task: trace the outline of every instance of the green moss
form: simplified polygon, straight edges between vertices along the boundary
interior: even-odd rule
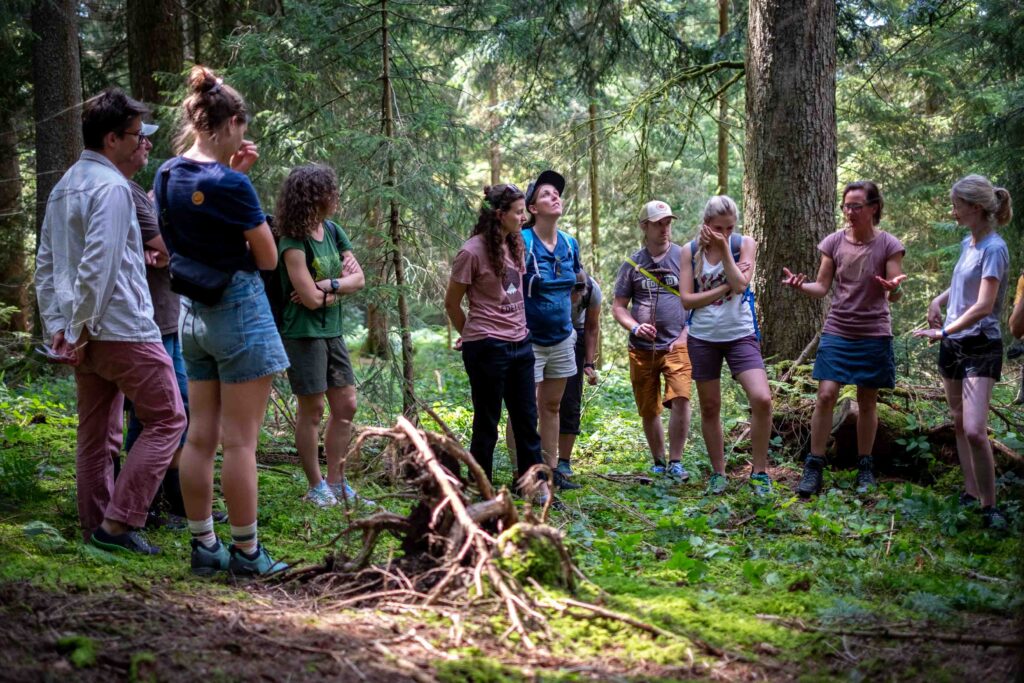
[[[498,562],[500,566],[522,583],[528,578],[532,578],[542,585],[557,586],[565,586],[565,578],[559,553],[549,540],[544,538],[525,534],[523,525],[517,524],[502,532],[497,541],[499,558]]]
[[[57,640],[57,648],[59,652],[67,655],[70,662],[77,668],[88,668],[96,665],[97,643],[89,637],[78,635],[67,635]]]
[[[459,660],[439,662],[436,667],[437,679],[443,683],[525,683],[528,679],[519,669],[505,665],[492,659],[484,657],[473,657]]]

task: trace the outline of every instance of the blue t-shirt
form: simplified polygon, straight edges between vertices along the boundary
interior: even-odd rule
[[[262,225],[266,219],[249,177],[217,162],[200,162],[177,156],[164,163],[158,171],[154,181],[158,212],[162,212],[164,172],[168,172],[166,189],[167,215],[161,226],[161,233],[171,253],[178,253],[224,272],[255,271],[257,267],[250,254],[244,232]]]
[[[966,329],[950,334],[951,338],[959,339],[980,334],[990,339],[1001,339],[1000,318],[1008,285],[1009,253],[1005,242],[997,233],[993,232],[972,246],[970,234],[961,242],[961,252],[953,273],[946,313],[945,325],[949,325],[977,302],[981,281],[985,278],[997,278],[999,283],[995,304],[990,314]]]
[[[554,346],[569,337],[573,331],[571,308],[571,290],[582,267],[579,258],[579,246],[575,239],[558,230],[554,251],[550,251],[534,233],[532,227],[523,231],[525,241],[529,247],[526,254],[526,273],[524,277],[526,319],[533,343],[542,346]]]

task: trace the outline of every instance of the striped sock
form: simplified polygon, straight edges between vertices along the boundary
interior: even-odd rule
[[[244,526],[237,526],[231,525],[231,533],[233,545],[241,551],[249,555],[255,553],[258,547],[257,523],[253,522],[252,524]]]
[[[192,537],[208,549],[213,549],[219,543],[214,531],[214,524],[212,515],[204,520],[197,521],[188,519],[188,527]]]

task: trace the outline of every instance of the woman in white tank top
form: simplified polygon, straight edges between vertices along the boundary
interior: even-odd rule
[[[702,225],[696,239],[683,246],[680,271],[680,293],[683,304],[690,311],[688,348],[700,403],[702,433],[714,471],[709,482],[709,492],[717,494],[723,493],[727,485],[721,417],[721,372],[723,359],[728,363],[734,379],[743,387],[751,408],[752,484],[756,493],[764,496],[771,491],[771,480],[767,473],[767,456],[771,427],[772,400],[757,335],[749,286],[753,273],[757,243],[753,239],[733,234],[739,214],[735,202],[725,194],[711,198],[705,206]]]

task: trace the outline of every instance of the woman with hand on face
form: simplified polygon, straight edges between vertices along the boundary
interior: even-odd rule
[[[803,273],[794,274],[784,268],[784,284],[815,298],[824,298],[832,290],[832,303],[821,335],[812,377],[820,382],[812,419],[811,444],[797,492],[802,498],[818,494],[822,488],[826,445],[832,426],[832,415],[840,387],[845,384],[856,384],[858,405],[857,442],[859,457],[856,484],[858,492],[865,492],[875,484],[872,451],[877,429],[877,398],[879,389],[895,387],[895,364],[889,304],[901,298],[900,285],[907,277],[901,272],[905,249],[899,240],[879,227],[884,203],[877,186],[871,180],[848,183],[843,192],[841,208],[846,223],[842,229],[829,235],[818,245],[821,261],[816,280],[811,282]]]
[[[995,229],[1008,223],[1013,215],[1011,197],[1006,189],[995,186],[984,176],[970,175],[958,180],[950,192],[955,221],[971,230],[962,242],[960,256],[954,269],[950,287],[930,302],[927,315],[930,328],[914,334],[932,341],[940,341],[939,369],[954,422],[958,455],[964,474],[966,491],[959,497],[962,506],[974,505],[980,499],[985,527],[1006,529],[1007,519],[997,507],[994,460],[987,432],[987,421],[993,386],[1001,377],[1003,349],[999,318],[1009,281],[1009,253],[1006,243]],[[940,311],[944,305],[946,309],[945,319]]]
[[[689,322],[688,348],[700,404],[702,433],[714,471],[708,487],[712,493],[723,493],[726,483],[724,445],[721,421],[721,372],[723,359],[727,362],[733,377],[744,389],[751,408],[752,484],[757,495],[770,493],[771,481],[767,473],[767,455],[771,429],[771,394],[756,332],[753,310],[747,289],[752,278],[757,244],[754,240],[734,233],[739,210],[730,196],[713,196],[705,206],[702,226],[697,238],[683,247],[680,270],[680,292],[683,305],[692,312]]]
[[[517,445],[517,471],[523,475],[532,465],[542,463],[540,437],[537,431],[537,412],[534,377],[535,358],[526,323],[523,288],[524,252],[521,229],[526,217],[524,195],[514,184],[501,184],[485,188],[483,203],[471,237],[462,246],[455,258],[445,298],[445,308],[450,320],[461,336],[461,352],[470,384],[474,415],[470,451],[489,479],[493,479],[493,453],[498,437],[497,428],[504,399]],[[461,301],[468,297],[468,313],[462,310]],[[543,484],[542,496],[549,495],[547,484]]]
[[[224,570],[243,575],[263,575],[284,569],[284,564],[273,560],[258,540],[256,446],[274,375],[289,366],[258,271],[277,267],[277,247],[251,182],[245,174],[258,157],[255,145],[245,138],[249,118],[241,95],[207,68],[196,66],[191,69],[183,113],[185,128],[177,144],[184,152],[166,162],[157,173],[155,193],[161,219],[161,233],[171,255],[172,288],[183,295],[179,331],[188,379],[191,419],[180,462],[180,482],[192,540],[191,567],[195,574],[210,574]],[[232,542],[226,549],[214,532],[211,514],[215,453],[219,443],[224,448],[220,482],[228,508]]]

